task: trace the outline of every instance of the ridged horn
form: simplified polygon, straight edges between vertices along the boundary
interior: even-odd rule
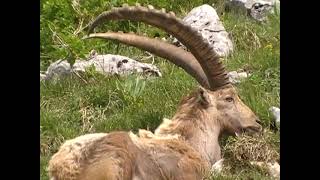
[[[152,53],[158,56],[168,60],[178,66],[182,68],[199,82],[204,88],[209,88],[208,80],[206,76],[199,63],[191,53],[184,50],[166,42],[160,40],[138,35],[132,33],[128,34],[127,33],[111,32],[104,33],[95,33],[84,37],[83,39],[98,38],[102,39],[115,40],[125,44],[133,46],[144,50]]]
[[[209,89],[215,90],[230,83],[229,82],[224,66],[219,61],[219,57],[214,50],[202,36],[202,35],[193,28],[174,16],[172,13],[163,13],[162,11],[154,9],[150,9],[145,7],[134,7],[130,6],[128,7],[115,8],[109,11],[106,11],[100,14],[90,25],[89,29],[89,33],[93,32],[94,28],[104,21],[113,20],[125,20],[140,21],[145,23],[159,28],[165,31],[173,36],[179,40],[182,44],[186,46],[198,61],[202,68],[208,79],[209,85]]]

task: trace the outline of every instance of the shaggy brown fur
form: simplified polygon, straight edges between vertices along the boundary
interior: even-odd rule
[[[220,134],[226,130],[230,133],[241,132],[242,129],[252,129],[258,131],[262,128],[256,121],[256,117],[252,111],[240,101],[234,89],[230,86],[216,91],[211,91],[200,88],[182,100],[174,117],[170,120],[166,119],[156,130],[154,134],[148,131],[140,131],[139,136],[135,135],[130,132],[112,132],[108,134],[85,135],[66,142],[52,158],[49,163],[49,173],[51,178],[57,180],[67,180],[75,179],[84,180],[95,179],[99,180],[106,179],[135,179],[133,180],[166,179],[187,180],[202,179],[209,171],[211,166],[220,159],[220,147],[218,141]]]

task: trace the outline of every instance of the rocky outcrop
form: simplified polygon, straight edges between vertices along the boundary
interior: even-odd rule
[[[119,55],[108,54],[104,55],[99,55],[93,52],[87,60],[76,60],[72,67],[66,60],[59,60],[53,63],[48,67],[46,72],[40,72],[40,80],[47,80],[54,79],[69,75],[76,72],[84,72],[90,67],[94,67],[96,71],[102,74],[107,75],[126,75],[134,73],[149,76],[162,76],[160,70],[155,66],[151,64],[143,63],[137,61],[127,57]]]
[[[248,15],[249,13],[251,17],[259,21],[264,21],[269,13],[273,13],[275,8],[278,10],[280,10],[280,1],[278,0],[228,0],[226,3],[227,7],[232,8],[239,8],[244,10],[248,12]]]
[[[213,49],[221,56],[228,56],[233,50],[233,44],[231,40],[229,39],[229,35],[225,29],[217,13],[213,7],[206,4],[203,5],[195,8],[190,11],[183,19],[183,21],[187,24],[188,24],[200,32],[204,38],[205,39],[211,44]],[[176,45],[181,46],[181,42],[180,44],[175,38],[174,42]]]

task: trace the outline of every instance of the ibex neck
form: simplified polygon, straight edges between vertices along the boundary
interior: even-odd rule
[[[158,127],[155,133],[161,136],[174,135],[178,135],[183,139],[192,147],[206,160],[212,165],[221,158],[220,148],[218,139],[221,131],[221,128],[217,118],[218,118],[215,114],[216,109],[213,106],[212,109],[208,108],[203,108],[198,102],[197,95],[191,95],[183,100],[172,120],[164,120],[162,124]]]
[[[155,133],[161,136],[172,136],[177,135],[180,139],[185,141],[201,155],[203,159],[207,160],[209,164],[213,164],[217,161],[221,159],[221,155],[219,143],[220,127],[219,125],[209,124],[212,123],[216,123],[216,121],[207,119],[209,120],[201,121],[199,118],[201,117],[194,117],[197,119],[191,119],[187,117],[181,117],[177,118],[175,116],[173,120],[165,120],[158,128]]]
[[[219,134],[220,130],[221,129],[218,128],[214,129],[202,129],[200,130],[190,137],[185,139],[189,144],[191,146],[197,151],[201,154],[201,156],[205,159],[212,165],[217,161],[221,159],[221,155],[219,141]]]

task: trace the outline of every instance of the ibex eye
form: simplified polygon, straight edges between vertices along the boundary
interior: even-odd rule
[[[225,100],[228,102],[233,102],[235,100],[231,97],[227,97]]]

